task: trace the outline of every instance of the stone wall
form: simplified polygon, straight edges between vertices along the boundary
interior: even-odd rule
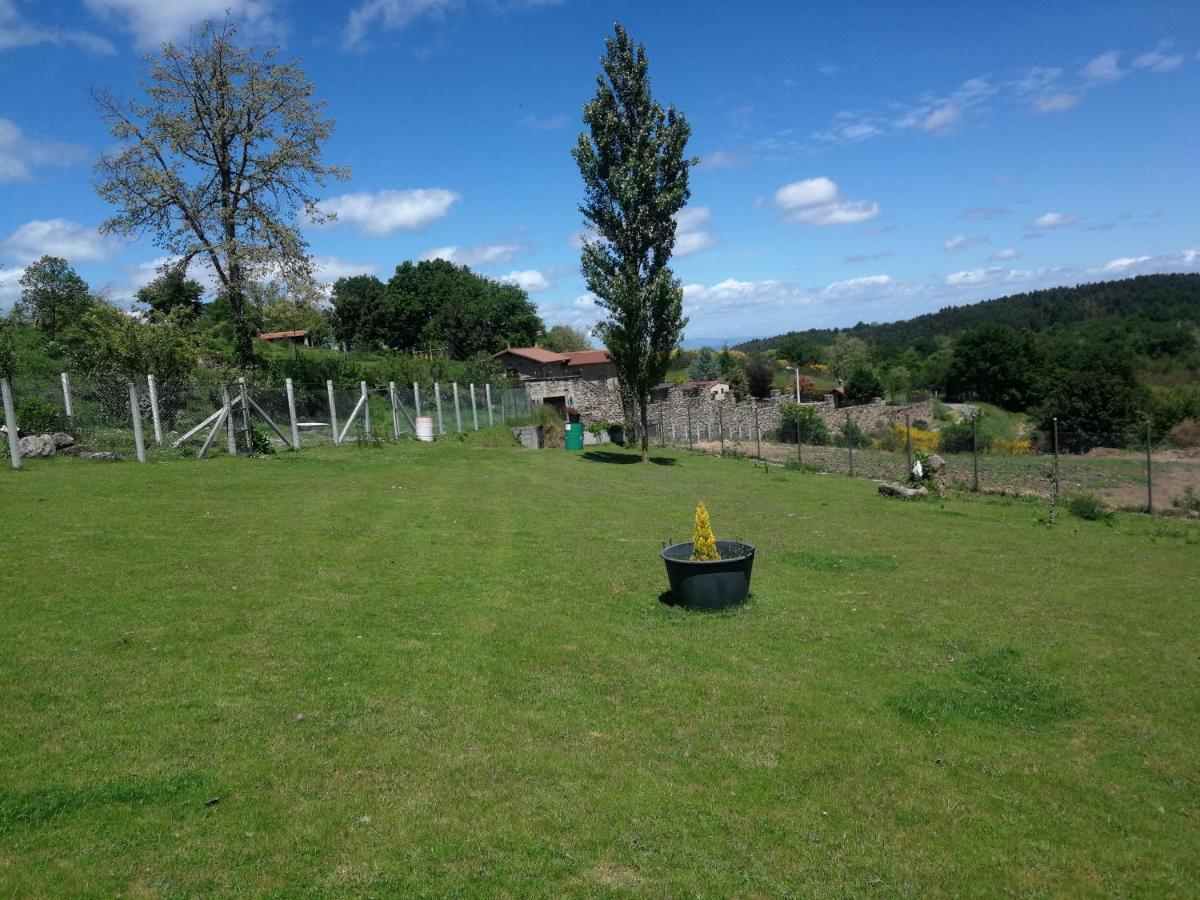
[[[681,390],[673,387],[665,400],[651,404],[650,419],[656,438],[660,428],[668,440],[687,441],[689,422],[694,439],[717,439],[723,432],[726,438],[754,438],[756,426],[764,435],[780,426],[782,404],[793,402],[788,396],[776,394],[764,400],[736,402],[731,399],[717,401],[687,395]],[[870,433],[892,422],[903,422],[906,414],[913,420],[932,420],[932,401],[902,406],[890,406],[880,399],[869,404],[837,408],[832,394],[820,401],[800,404],[813,408],[831,431],[843,424],[847,417],[865,432]]]
[[[598,378],[568,377],[570,378],[528,380],[523,382],[534,408],[548,397],[565,397],[568,405],[572,406],[580,412],[581,421],[586,425],[598,422],[612,423],[624,420],[616,377]]]

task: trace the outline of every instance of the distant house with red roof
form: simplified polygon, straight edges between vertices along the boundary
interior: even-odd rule
[[[608,350],[589,350],[558,353],[538,347],[510,347],[492,356],[504,366],[506,374],[523,382],[532,403],[549,405],[565,416],[568,411],[578,411],[585,423],[619,421],[623,418],[615,366]]]
[[[510,347],[492,355],[504,365],[507,374],[523,379],[548,379],[581,378],[596,380],[613,378],[616,374],[609,350],[588,350],[559,353],[538,347],[528,347],[514,348]]]

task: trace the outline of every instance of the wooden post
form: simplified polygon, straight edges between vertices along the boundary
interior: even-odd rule
[[[414,411],[415,417],[420,417],[421,413],[419,385],[415,382],[413,383]]]
[[[913,471],[912,450],[912,442],[911,431],[910,414],[906,412],[905,416],[906,430],[906,442],[907,458],[908,474],[911,475]]]
[[[492,400],[490,383],[485,385],[485,396],[488,413],[488,422],[489,426],[493,426],[494,424]]]
[[[398,407],[398,397],[395,382],[391,381],[389,384],[389,400],[391,413],[393,424],[393,430],[394,438],[398,440],[400,436],[400,429]]]
[[[477,431],[479,430],[479,426],[475,388],[475,384],[471,382],[470,389],[473,429]]]
[[[437,420],[437,428],[438,434],[444,434],[445,430],[443,424],[442,406],[439,382],[434,382],[434,390]]]
[[[288,405],[292,445],[294,450],[300,449],[300,439],[297,418],[293,383],[291,378],[286,378],[285,383],[286,393]]]
[[[18,431],[18,425],[15,414],[11,388],[7,377],[0,376],[0,390],[5,418],[11,465],[15,469],[21,469],[21,460]]]
[[[253,455],[254,451],[249,397],[245,377],[239,377],[239,394],[241,398],[241,413],[245,447],[247,455]]]
[[[463,431],[459,401],[459,392],[457,382],[453,382],[453,394],[456,425],[456,431],[461,432]]]
[[[363,421],[365,434],[368,438],[372,436],[371,420],[370,413],[368,390],[366,381],[361,381],[360,383],[363,411]]]
[[[146,461],[139,397],[134,382],[130,381],[128,385],[130,403],[134,434],[136,454],[139,463],[145,463]]]
[[[147,381],[152,417],[152,423],[156,445],[161,447],[163,443],[162,431],[156,383],[153,374],[147,373]]]
[[[1148,422],[1146,430],[1146,456],[1147,478],[1147,512],[1152,514],[1154,510],[1153,497],[1152,466],[1152,436],[1150,424]]]
[[[227,385],[222,384],[222,395],[224,411],[224,423],[226,427],[227,437],[227,450],[230,455],[237,455],[237,451],[232,411],[232,406]]]
[[[73,427],[75,423],[73,405],[73,401],[70,388],[69,373],[64,371],[60,373],[64,402],[64,407],[66,416]]]
[[[332,435],[335,445],[340,444],[336,410],[335,395],[332,380],[327,380],[326,384],[331,428]]]

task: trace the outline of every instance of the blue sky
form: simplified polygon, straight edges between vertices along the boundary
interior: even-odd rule
[[[579,109],[592,93],[603,41],[617,18],[647,47],[656,97],[683,110],[693,125],[693,198],[680,223],[675,269],[684,284],[689,337],[728,338],[897,318],[1016,291],[1156,271],[1200,271],[1200,5],[1195,2],[939,4],[549,0],[0,0],[0,310],[12,304],[22,265],[45,252],[66,256],[93,286],[124,305],[163,255],[148,241],[120,244],[95,233],[108,210],[91,189],[91,164],[109,140],[86,95],[90,86],[135,92],[140,55],[228,7],[252,39],[281,43],[287,56],[299,56],[338,125],[325,160],[351,167],[352,179],[329,189],[324,202],[339,213],[338,225],[307,231],[324,280],[365,270],[385,278],[400,261],[439,254],[525,285],[548,321],[587,325],[597,314],[578,272],[581,184],[569,152],[580,127]]]

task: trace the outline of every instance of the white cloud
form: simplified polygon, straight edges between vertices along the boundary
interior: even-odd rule
[[[572,304],[574,308],[585,311],[591,311],[599,309],[598,308],[596,295],[587,293],[575,298]]]
[[[1155,73],[1164,73],[1174,70],[1183,64],[1184,58],[1182,54],[1169,52],[1173,45],[1171,41],[1162,41],[1156,50],[1139,55],[1132,60],[1132,66],[1136,68],[1145,69]]]
[[[1058,92],[1038,98],[1033,105],[1033,111],[1040,113],[1048,113],[1065,111],[1074,107],[1081,99],[1079,94],[1063,92]]]
[[[700,165],[705,168],[712,169],[743,166],[746,162],[745,158],[732,152],[723,150],[719,150],[701,157]]]
[[[23,268],[0,267],[0,311],[5,311],[13,306],[20,298],[22,290],[19,281],[25,272]]]
[[[392,30],[402,30],[416,20],[425,16],[443,14],[454,4],[452,0],[365,0],[352,11],[343,32],[343,47],[353,48],[361,44],[369,32],[377,28]]]
[[[962,120],[962,108],[955,103],[950,102],[942,105],[931,111],[920,120],[920,126],[923,130],[937,134],[947,134]]]
[[[965,234],[957,234],[944,242],[943,247],[945,252],[953,253],[962,251],[982,244],[987,242],[989,238],[982,236],[969,236]]]
[[[817,72],[822,75],[827,77],[839,74],[843,70],[840,66],[829,64],[821,64],[817,66]]]
[[[775,205],[783,211],[785,221],[817,225],[853,224],[873,219],[879,215],[880,209],[877,203],[865,201],[848,201],[841,198],[836,183],[825,177],[817,177],[789,183],[778,189],[774,196]]]
[[[1137,257],[1127,257],[1115,259],[1104,265],[1104,270],[1109,272],[1125,270],[1139,265],[1148,261],[1150,256],[1139,256]]]
[[[676,240],[674,254],[680,257],[689,255],[711,246],[716,241],[704,228],[712,216],[709,207],[686,207],[675,215],[676,225]]]
[[[120,245],[115,241],[103,237],[94,229],[89,229],[66,219],[57,218],[48,220],[32,220],[22,225],[0,243],[5,255],[22,263],[29,263],[45,255],[63,257],[71,264],[107,259],[120,250]]]
[[[83,147],[50,140],[40,140],[29,137],[11,120],[0,117],[0,182],[29,180],[35,167],[47,165],[69,165],[80,160],[85,152]]]
[[[839,129],[839,134],[847,140],[852,141],[862,140],[868,138],[876,136],[880,133],[880,129],[874,125],[864,122],[860,122],[845,126]]]
[[[363,234],[376,237],[389,235],[397,231],[419,229],[447,215],[452,205],[461,198],[456,192],[440,188],[426,188],[410,190],[386,190],[375,193],[365,192],[350,193],[324,200],[317,205],[325,214],[336,214],[338,220],[326,224],[332,226],[347,224],[354,225]]]
[[[334,256],[322,255],[313,255],[314,276],[318,283],[325,284],[331,284],[341,278],[359,275],[372,275],[377,274],[380,268],[377,263],[357,262]]]
[[[149,48],[186,36],[189,30],[207,20],[222,20],[227,14],[238,22],[243,29],[277,35],[279,27],[272,18],[274,4],[273,0],[84,0],[84,4],[95,13],[119,20],[124,27],[133,33],[139,45]]]
[[[1092,58],[1081,70],[1081,74],[1090,81],[1103,83],[1117,80],[1125,74],[1119,67],[1119,51],[1111,50]]]
[[[889,274],[878,274],[867,276],[858,277],[829,284],[824,289],[825,294],[835,296],[855,295],[889,286],[895,283]]]
[[[490,265],[508,262],[527,248],[522,244],[510,242],[498,242],[470,247],[450,245],[432,249],[421,256],[422,260],[442,259],[458,265],[473,267]]]
[[[1186,249],[1180,251],[1170,252],[1154,255],[1144,255],[1118,258],[1110,261],[1103,266],[1093,271],[1099,273],[1123,275],[1175,272],[1200,270],[1200,249]]]
[[[1026,227],[1034,229],[1050,229],[1070,226],[1079,222],[1082,218],[1078,214],[1070,213],[1048,212],[1031,221]]]
[[[0,50],[36,45],[46,43],[62,46],[75,45],[95,54],[112,54],[116,50],[108,40],[85,31],[63,29],[36,24],[24,18],[17,10],[12,0],[0,0]]]
[[[1013,248],[1005,248],[994,253],[988,258],[992,261],[1004,261],[1014,259],[1021,255]]]
[[[537,270],[518,270],[499,276],[498,280],[505,283],[515,285],[530,293],[535,293],[549,289],[551,284],[548,278],[541,272]]]
[[[990,220],[998,218],[1008,214],[1009,210],[1005,207],[994,207],[983,206],[967,208],[959,218],[971,220]]]

